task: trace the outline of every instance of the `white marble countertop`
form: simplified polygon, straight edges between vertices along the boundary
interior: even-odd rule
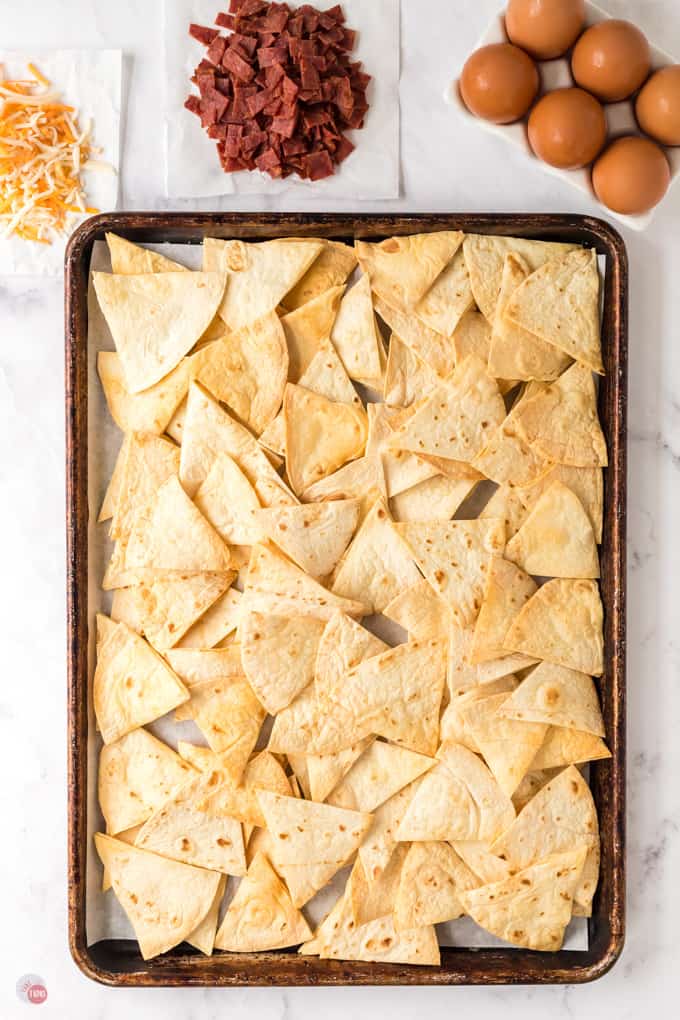
[[[0,531],[3,535],[0,598],[4,676],[0,698],[0,745],[3,763],[0,955],[0,1017],[24,1017],[28,1007],[15,996],[15,980],[29,971],[43,976],[49,993],[42,1014],[65,1020],[137,1020],[209,1020],[214,1017],[306,1020],[321,1013],[326,1020],[377,1014],[400,1020],[426,1013],[431,1020],[474,1012],[477,1017],[626,1020],[651,1009],[657,1018],[677,1016],[680,984],[677,919],[680,914],[680,614],[680,531],[677,526],[680,490],[680,192],[675,192],[644,235],[623,231],[629,250],[631,278],[629,536],[629,704],[628,933],[624,954],[610,975],[587,987],[456,989],[294,989],[120,991],[99,987],[82,976],[69,957],[66,934],[64,464],[62,354],[62,286],[58,280],[0,277]],[[592,202],[543,172],[499,140],[458,121],[440,99],[444,86],[498,6],[496,0],[402,0],[402,198],[365,208],[403,210],[597,211]],[[162,134],[148,121],[162,85],[161,0],[1,0],[1,44],[29,50],[44,47],[122,47],[129,86],[123,137],[121,209],[162,209]],[[601,0],[613,14],[635,18],[657,44],[680,56],[680,6],[676,0]],[[251,197],[223,199],[222,208],[299,209],[297,196],[278,202]],[[199,205],[175,202],[176,209]]]

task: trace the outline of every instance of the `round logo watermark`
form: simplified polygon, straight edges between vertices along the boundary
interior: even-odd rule
[[[16,993],[19,1000],[29,1004],[43,1004],[47,999],[47,990],[45,982],[39,975],[33,974],[26,974],[19,978],[16,984]]]

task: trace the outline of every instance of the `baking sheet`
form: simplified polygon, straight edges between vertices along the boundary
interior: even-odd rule
[[[97,732],[92,707],[91,688],[95,662],[95,617],[98,612],[109,613],[112,594],[101,590],[101,579],[112,548],[108,535],[109,522],[97,524],[97,517],[119,450],[123,435],[111,419],[96,370],[97,353],[102,350],[115,350],[112,338],[98,305],[90,282],[88,290],[88,482],[89,525],[88,530],[88,619],[90,639],[88,662],[88,777],[87,802],[88,846],[86,894],[86,944],[91,945],[102,939],[135,939],[132,928],[112,891],[101,892],[102,867],[94,848],[93,835],[105,826],[97,800],[97,768],[101,738]],[[515,949],[508,944],[484,931],[469,918],[463,918],[436,926],[441,946]],[[176,749],[178,739],[205,745],[205,740],[193,722],[175,723],[171,713],[147,727],[158,737]],[[344,870],[302,910],[313,927],[323,918],[343,889],[348,870]],[[200,245],[176,244],[146,245],[192,269],[200,269],[202,252]],[[586,918],[573,918],[565,933],[564,950],[581,951],[588,948],[588,927]],[[393,643],[403,640],[403,631],[384,617],[378,617],[373,626],[383,640]],[[106,243],[99,241],[94,244],[90,270],[111,272],[111,266]],[[238,885],[239,879],[229,878],[222,914]],[[601,273],[605,267],[600,256]]]
[[[399,0],[341,0],[348,26],[358,31],[357,44],[351,58],[363,61],[365,71],[373,76],[366,96],[370,106],[363,129],[347,132],[357,148],[342,164],[335,176],[315,182],[304,181],[294,176],[281,180],[274,180],[258,171],[226,174],[221,169],[214,140],[208,138],[197,117],[184,108],[184,103],[193,87],[189,79],[206,49],[187,34],[190,22],[211,26],[220,8],[219,0],[164,0],[165,81],[164,118],[166,157],[166,196],[178,198],[193,197],[212,197],[231,194],[257,194],[277,196],[288,193],[317,197],[350,198],[357,201],[398,198],[400,191],[399,126],[400,11]],[[337,0],[315,0],[315,6],[323,10],[334,6]]]

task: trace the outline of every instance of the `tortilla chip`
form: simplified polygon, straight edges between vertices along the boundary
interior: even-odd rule
[[[353,810],[373,811],[401,789],[426,772],[436,764],[434,759],[377,739],[370,745],[328,797],[328,802],[336,806]]]
[[[603,473],[601,468],[575,467],[560,464],[556,464],[532,486],[517,490],[516,497],[526,509],[522,519],[526,516],[526,512],[532,509],[540,497],[555,480],[567,486],[579,499],[589,518],[597,544],[601,544],[603,528]],[[519,529],[521,519],[515,530]]]
[[[385,870],[372,883],[367,881],[360,859],[356,861],[353,870],[361,870],[360,882],[350,877],[346,885],[346,893],[349,897],[352,914],[357,925],[364,925],[381,918],[389,917],[393,912],[394,903],[399,887],[402,868],[408,852],[409,843],[397,844]]]
[[[349,860],[360,844],[373,818],[370,814],[344,810],[332,806],[280,795],[260,790],[258,796],[268,829],[273,838],[274,865],[288,885],[293,903],[296,907],[302,906]]]
[[[557,378],[570,362],[570,357],[551,344],[547,344],[532,333],[506,318],[506,310],[517,289],[530,274],[527,262],[517,253],[509,252],[504,259],[501,287],[496,307],[488,361],[488,371],[494,376],[507,379],[529,380],[534,379],[551,381]]]
[[[249,867],[246,876],[240,884],[218,931],[215,943],[217,948],[233,952],[256,952],[274,950],[300,944],[311,937],[311,932],[302,914],[294,907],[286,888],[262,853],[257,853]]]
[[[375,738],[369,735],[350,747],[334,754],[322,755],[307,755],[307,765],[311,799],[317,801],[324,801],[342,779],[352,768],[354,764]]]
[[[431,638],[447,636],[451,625],[451,615],[448,606],[433,590],[427,581],[422,578],[396,596],[383,610],[383,614],[404,628],[408,633],[410,639],[425,640]]]
[[[282,302],[286,309],[293,311],[331,289],[343,285],[358,264],[353,248],[340,242],[324,240],[321,252],[301,279],[286,296]]]
[[[98,725],[105,744],[111,744],[131,731],[160,717],[188,699],[188,691],[160,655],[142,638],[123,623],[119,623],[99,649],[93,684],[93,702]]]
[[[501,288],[504,260],[507,252],[514,252],[524,259],[532,273],[549,260],[579,249],[576,245],[540,241],[531,239],[489,235],[466,234],[463,244],[463,250],[470,277],[470,283],[476,304],[489,322],[493,324],[498,296]]]
[[[568,578],[597,578],[600,574],[597,547],[590,519],[579,499],[571,489],[556,480],[547,487],[531,509],[520,528],[507,545],[506,556],[530,573],[541,576]]]
[[[442,231],[400,237],[392,237],[376,244],[355,240],[355,251],[362,269],[369,277],[372,290],[394,308],[405,311],[414,308],[426,294],[461,246],[463,235],[461,231]]]
[[[329,575],[346,549],[356,529],[359,516],[359,500],[336,500],[328,503],[312,503],[286,508],[271,508],[260,510],[256,515],[257,523],[266,537],[271,540],[304,571],[317,580]]]
[[[514,718],[507,718],[500,712],[508,694],[502,693],[474,701],[464,709],[463,716],[479,750],[504,793],[511,797],[529,768],[547,733],[547,723],[518,721]]]
[[[96,654],[98,658],[101,650],[105,642],[116,629],[116,622],[111,619],[107,616],[98,612],[96,615]]]
[[[505,541],[503,521],[495,520],[468,520],[460,521],[394,524],[396,530],[406,543],[420,569],[435,591],[450,604],[455,622],[463,626],[474,622],[481,606],[486,576],[492,556],[502,554]]]
[[[355,459],[363,454],[367,435],[366,421],[363,412],[346,404],[333,402],[324,397],[298,386],[288,384],[284,395],[284,410],[286,425],[286,466],[293,490],[299,495],[317,481],[331,474],[348,461]]]
[[[520,327],[575,359],[595,372],[603,373],[600,338],[599,275],[596,250],[592,249],[574,251],[547,262],[516,287],[505,307],[505,318]]]
[[[588,732],[553,726],[549,730],[544,742],[532,763],[532,769],[541,770],[558,768],[566,765],[583,763],[589,761],[605,759],[611,757],[611,753],[602,739]]]
[[[428,327],[414,313],[399,310],[374,294],[374,307],[381,318],[404,345],[439,378],[447,378],[455,368],[456,356],[453,338],[445,336]],[[422,395],[417,393],[417,397]]]
[[[210,956],[213,952],[218,923],[219,913],[226,886],[227,877],[222,874],[212,905],[203,920],[185,940],[205,955]]]
[[[190,690],[190,700],[175,716],[177,721],[192,719],[204,735],[211,749],[221,755],[222,766],[235,781],[239,781],[255,746],[266,714],[245,678],[221,678],[195,684]]]
[[[491,853],[487,843],[483,841],[454,841],[452,844],[453,848],[470,871],[477,879],[471,888],[477,888],[482,885],[503,881],[510,876],[511,870],[506,861]]]
[[[573,899],[583,868],[586,855],[586,847],[579,847],[569,852],[552,855],[526,868],[502,882],[461,893],[461,901],[466,911],[482,927],[493,934],[515,945],[534,950],[555,951],[561,948],[565,929],[571,917]]]
[[[389,505],[395,522],[403,522],[435,520],[442,521],[450,520],[478,483],[467,479],[453,480],[442,475],[436,475],[400,492],[390,499]]]
[[[220,784],[212,799],[212,807],[215,812],[232,817],[243,823],[246,828],[265,825],[257,797],[257,789],[264,789],[285,795],[290,795],[290,784],[283,767],[275,757],[266,750],[253,756],[248,763],[239,782],[234,779],[229,769],[229,755],[216,753],[207,748],[179,740],[178,747],[181,756],[202,772],[218,774]]]
[[[415,307],[415,313],[428,327],[448,337],[453,334],[461,318],[474,302],[470,285],[468,272],[462,248],[459,248],[449,263]]]
[[[445,842],[412,843],[402,867],[399,886],[394,902],[394,924],[398,931],[454,920],[461,916],[464,912],[458,897],[458,892],[477,887],[477,879],[451,846]]]
[[[143,959],[149,959],[167,951],[185,940],[198,926],[211,908],[221,881],[218,873],[180,863],[137,848],[97,832],[94,838],[97,851],[110,877],[116,895],[134,929]]]
[[[506,542],[514,536],[526,517],[527,513],[524,503],[519,494],[520,491],[507,485],[500,485],[495,491],[478,516],[482,519],[499,518],[504,520],[506,533]],[[539,482],[535,488],[539,488],[543,482]]]
[[[456,742],[476,753],[482,754],[467,719],[466,711],[474,702],[499,694],[508,694],[516,688],[519,682],[514,675],[509,674],[483,684],[477,683],[473,686],[466,683],[459,683],[457,687],[451,684],[452,676],[449,680],[450,699],[441,717],[440,738],[442,742]],[[474,667],[467,668],[474,671]]]
[[[437,384],[439,378],[435,372],[411,350],[410,346],[405,343],[393,332],[390,339],[383,391],[383,399],[387,405],[407,407],[430,392]]]
[[[150,249],[134,244],[126,239],[110,232],[106,232],[105,237],[109,252],[113,274],[137,274],[188,271],[184,266]]]
[[[129,450],[130,436],[125,434],[117,456],[115,465],[104,496],[97,521],[101,523],[112,518],[115,514],[120,494],[125,465]]]
[[[507,633],[513,621],[522,607],[537,590],[537,586],[531,577],[513,563],[499,556],[491,560],[487,574],[483,600],[476,623],[468,660],[475,664],[502,657],[508,654],[504,644]],[[531,665],[531,659],[524,664]]]
[[[110,413],[116,424],[125,432],[137,431],[153,433],[159,435],[164,432],[174,413],[184,398],[189,385],[192,358],[183,358],[173,370],[156,384],[140,393],[130,393],[127,388],[119,355],[115,352],[100,351],[97,356],[97,369]]]
[[[314,669],[319,642],[324,628],[324,621],[306,616],[286,617],[247,611],[243,616],[239,629],[241,644],[241,654],[244,672],[256,695],[269,714],[275,715],[290,704],[294,699],[314,678]]]
[[[236,630],[240,619],[240,603],[242,596],[240,592],[233,588],[229,588],[200,618],[181,639],[176,646],[181,648],[210,649],[218,645]]]
[[[222,273],[193,273],[183,272],[118,275],[93,272],[93,285],[119,355],[127,391],[137,393],[157,383],[173,370],[201,336],[214,317],[224,292],[225,278]]]
[[[411,409],[390,408],[386,404],[369,403],[367,407],[369,427],[366,449],[366,456],[379,458],[383,469],[388,498],[394,496],[425,480],[437,475],[437,469],[421,460],[413,454],[404,450],[391,448],[391,442],[394,436],[411,416]]]
[[[603,671],[603,610],[597,583],[590,580],[555,579],[546,583],[532,596],[519,613],[506,635],[505,648],[599,677]]]
[[[241,658],[241,650],[239,645],[234,645],[224,649],[171,649],[165,652],[165,656],[172,668],[188,688],[207,681],[230,677],[241,677],[243,673]]]
[[[337,610],[358,617],[366,614],[367,608],[363,603],[342,598],[330,592],[280,553],[275,547],[259,545],[253,546],[244,592],[243,610],[265,613],[273,613],[280,616],[298,615],[315,617],[327,621]]]
[[[394,528],[384,502],[378,498],[364,520],[338,566],[332,585],[333,593],[344,598],[360,601],[366,606],[368,613],[382,612],[386,605],[402,590],[419,580],[419,574]]]
[[[331,340],[350,378],[358,380],[378,380],[382,374],[380,347],[382,343],[373,311],[370,282],[368,276],[363,275],[355,285],[348,289],[341,301],[336,319],[332,327]]]
[[[131,433],[127,439],[127,455],[122,466],[119,495],[110,531],[111,537],[127,543],[135,521],[143,509],[149,515],[160,487],[171,477],[177,474],[179,467],[180,451],[172,442],[151,433]]]
[[[241,240],[221,240],[205,237],[203,245],[203,268],[207,271],[218,271],[227,274],[227,287],[218,310],[220,315],[231,331],[246,326],[275,309],[290,291],[301,279],[322,250],[322,241],[281,239],[255,243],[247,243]]]
[[[372,823],[358,852],[368,883],[377,881],[388,865],[397,845],[397,830],[410,804],[425,777],[420,777],[386,801],[374,812]]]
[[[486,477],[501,485],[507,485],[512,487],[533,485],[548,471],[552,464],[547,454],[530,443],[517,424],[516,412],[514,408],[492,435],[484,448],[474,459],[473,466]]]
[[[506,718],[528,722],[538,722],[588,732],[601,737],[605,735],[605,730],[596,689],[591,676],[547,662],[541,662],[525,679],[500,710],[500,715]]]
[[[281,322],[285,334],[289,357],[289,370],[288,377],[291,382],[297,383],[309,367],[315,356],[328,344],[344,291],[344,286],[335,286],[282,317]]]
[[[397,831],[397,840],[493,840],[508,828],[515,816],[511,800],[501,789],[491,772],[477,756],[460,744],[444,742],[437,753],[440,763],[424,777]]]
[[[215,458],[206,477],[199,487],[194,497],[195,505],[226,543],[233,545],[251,545],[261,539],[262,534],[255,515],[260,509],[260,503],[254,488],[234,460],[226,453],[218,453]]]

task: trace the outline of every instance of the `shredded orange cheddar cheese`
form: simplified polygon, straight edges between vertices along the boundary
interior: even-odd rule
[[[60,95],[34,65],[28,63],[30,77],[24,80],[7,80],[0,64],[0,237],[18,236],[28,240],[50,244],[56,235],[70,233],[76,217],[99,211],[87,205],[81,175],[81,170],[105,166],[91,159],[97,153],[92,146],[90,122],[81,129],[75,108],[61,101]]]

